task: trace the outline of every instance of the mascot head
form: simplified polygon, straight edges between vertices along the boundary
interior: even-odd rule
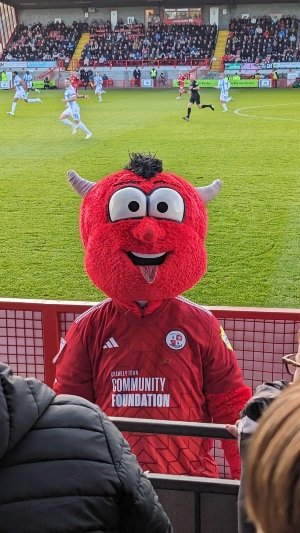
[[[196,188],[180,177],[172,173],[163,171],[161,161],[150,155],[140,154],[131,154],[129,163],[124,169],[106,177],[98,183],[89,182],[78,176],[73,170],[68,173],[70,183],[84,199],[81,208],[80,223],[82,240],[85,250],[85,260],[86,270],[93,283],[111,298],[129,306],[134,302],[143,301],[160,301],[174,297],[192,287],[206,272],[206,254],[204,244],[207,228],[207,216],[205,204],[217,194],[221,186],[220,179],[208,187]]]

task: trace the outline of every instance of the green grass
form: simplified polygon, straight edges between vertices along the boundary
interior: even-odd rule
[[[80,101],[82,119],[93,132],[93,137],[85,142],[82,132],[72,137],[69,129],[59,123],[58,117],[63,108],[61,91],[42,92],[43,105],[19,103],[14,117],[6,116],[14,93],[0,90],[1,217],[0,250],[1,263],[0,296],[5,297],[81,300],[99,300],[102,296],[84,274],[83,255],[78,228],[79,199],[68,186],[65,176],[67,168],[73,168],[90,180],[96,180],[124,166],[128,159],[128,151],[155,151],[164,161],[164,167],[185,177],[196,185],[206,185],[218,176],[223,179],[224,187],[217,199],[209,206],[209,232],[207,243],[209,265],[207,276],[187,294],[197,302],[209,305],[284,307],[299,307],[300,279],[299,154],[300,90],[240,90],[231,91],[235,101],[229,104],[230,113],[222,113],[216,90],[202,90],[202,101],[215,103],[216,111],[193,109],[190,123],[183,122],[187,101],[187,96],[175,101],[176,91],[108,91],[101,105],[90,92],[90,100]],[[234,109],[261,106],[243,112],[260,118],[235,115]]]

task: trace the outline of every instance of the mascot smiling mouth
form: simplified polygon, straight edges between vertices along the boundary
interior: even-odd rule
[[[162,264],[165,260],[168,254],[166,252],[155,254],[144,254],[133,252],[128,252],[127,254],[130,259],[135,266],[138,266],[146,282],[150,284],[154,282],[158,271],[158,266]]]
[[[127,254],[129,258],[130,258],[134,265],[139,266],[160,265],[163,263],[167,255],[167,253],[166,252],[155,254],[144,254],[133,252],[128,252]]]

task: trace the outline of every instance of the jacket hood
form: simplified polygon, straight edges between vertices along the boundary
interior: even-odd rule
[[[34,378],[23,378],[19,376],[14,376],[12,371],[7,365],[0,363],[0,458],[15,447],[19,442],[35,424],[51,403],[56,394],[47,386]]]

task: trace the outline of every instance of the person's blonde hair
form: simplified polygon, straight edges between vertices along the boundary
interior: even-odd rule
[[[262,417],[257,430],[250,440],[248,450],[245,491],[246,495],[246,507],[250,520],[264,533],[299,533],[300,529],[300,384],[293,384],[284,391],[266,411]]]

